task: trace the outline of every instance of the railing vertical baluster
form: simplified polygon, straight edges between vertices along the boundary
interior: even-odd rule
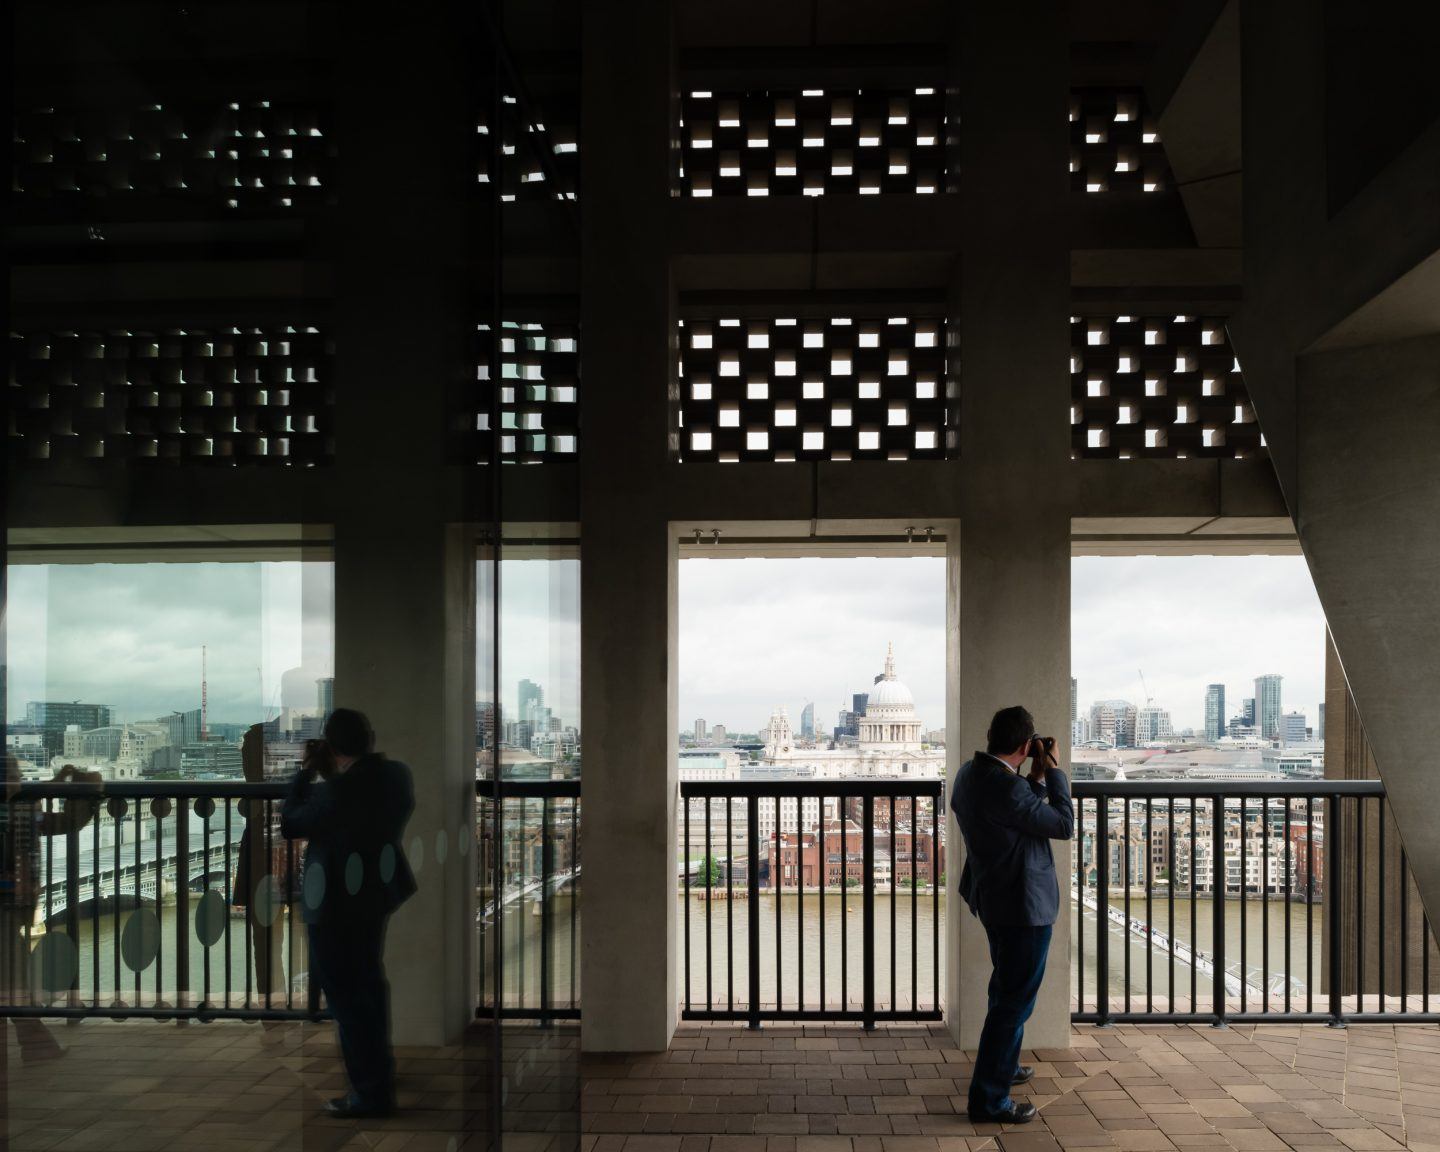
[[[155,910],[157,922],[157,952],[155,960],[155,1005],[160,1008],[165,1002],[162,982],[164,930],[160,916],[163,894],[163,802],[157,799],[151,801],[151,811],[155,818],[155,849],[154,858]]]
[[[137,796],[135,807],[135,823],[134,871],[133,876],[135,892],[135,901],[137,910],[143,908],[142,859],[141,843],[143,834],[141,804]],[[134,975],[135,1006],[139,1006],[142,1002],[141,972],[137,965]]]
[[[848,826],[848,810],[851,798],[841,794],[839,800],[841,817],[840,822],[842,842],[841,847],[841,884],[840,899],[841,921],[841,1010],[848,1013],[850,1002],[848,979],[848,919],[847,892],[849,885]]]
[[[1190,1009],[1192,1013],[1198,1013],[1198,971],[1196,962],[1198,958],[1197,871],[1198,864],[1197,849],[1199,833],[1197,798],[1192,795],[1190,799],[1190,855],[1189,868],[1190,890],[1189,894],[1190,918],[1191,979],[1190,996]]]
[[[188,1008],[190,997],[189,939],[191,934],[189,876],[190,856],[189,815],[193,801],[181,797],[176,802],[175,859],[177,914],[176,922],[177,1008]]]
[[[1356,891],[1355,914],[1356,964],[1355,987],[1355,1009],[1357,1013],[1364,1012],[1365,927],[1364,907],[1365,903],[1365,833],[1367,814],[1365,797],[1356,797],[1356,846],[1355,863]]]
[[[1239,835],[1240,857],[1239,882],[1240,908],[1240,956],[1239,960],[1240,1000],[1240,1012],[1245,1012],[1248,1007],[1248,956],[1247,952],[1248,924],[1247,894],[1248,890],[1248,828],[1247,797],[1242,794],[1239,798]]]
[[[1212,950],[1213,976],[1212,986],[1214,1026],[1226,1027],[1227,1011],[1225,976],[1225,824],[1224,796],[1217,795],[1211,798],[1212,838]]]
[[[776,965],[775,980],[776,996],[775,1009],[777,1013],[783,1010],[783,952],[782,935],[783,851],[782,847],[783,805],[778,795],[774,803],[775,828],[772,873],[772,884],[774,891],[775,915],[775,945]]]
[[[691,939],[690,906],[691,902],[690,881],[690,862],[691,846],[690,811],[691,799],[681,796],[684,843],[682,859],[683,911],[684,995],[685,1008],[687,1012],[693,1010],[692,995]]]
[[[1402,842],[1399,855],[1399,908],[1400,930],[1399,982],[1400,1008],[1401,1013],[1408,1012],[1408,892],[1409,882],[1406,853]]]
[[[232,816],[234,805],[233,798],[227,796],[224,800],[225,809],[224,824],[224,884],[226,914],[224,930],[224,966],[225,1008],[231,1008],[233,977],[231,942],[232,936],[231,931],[232,919],[230,911],[234,904],[232,858]],[[118,871],[117,867],[117,896],[118,892]],[[118,839],[117,835],[117,863],[118,859]],[[117,980],[118,976],[118,963],[117,959]]]
[[[797,976],[796,985],[797,1009],[803,1013],[805,1000],[804,995],[805,974],[804,963],[804,930],[803,911],[804,889],[804,808],[806,796],[797,796],[795,858],[796,862],[797,924],[796,934],[797,946]]]
[[[932,1010],[939,1011],[941,1006],[939,970],[940,966],[940,923],[939,900],[942,873],[940,868],[942,825],[944,806],[944,783],[940,782],[932,799],[932,819],[930,867],[932,903]],[[957,904],[956,915],[960,914]]]
[[[83,802],[72,798],[65,801],[66,849],[66,932],[78,960],[80,939],[80,828],[75,822],[75,813]],[[67,982],[67,1006],[73,1007],[78,1004],[79,981],[80,969],[77,963]]]
[[[1269,881],[1270,848],[1269,841],[1269,796],[1262,796],[1262,858],[1261,869],[1262,891],[1262,1001],[1261,1012],[1269,1011]]]
[[[1131,930],[1132,911],[1131,906],[1131,811],[1129,797],[1121,797],[1122,809],[1123,861],[1122,871],[1123,885],[1124,928],[1123,932],[1124,1010],[1128,1014],[1132,1009],[1131,970],[1132,965]],[[1097,973],[1097,980],[1109,981],[1108,969]],[[1100,926],[1104,936],[1108,939],[1108,924]],[[1107,804],[1106,822],[1108,834],[1108,808]]]
[[[1145,950],[1146,992],[1146,1012],[1153,1012],[1153,887],[1154,881],[1153,856],[1153,801],[1148,796],[1145,801],[1145,903],[1146,911]]]
[[[874,810],[873,795],[867,791],[862,800],[862,902],[863,911],[862,972],[862,1023],[865,1030],[873,1030],[875,1022],[874,981],[874,837],[873,830]]]
[[[44,924],[48,933],[53,915],[53,867],[54,837],[42,834],[44,846],[45,872],[45,905]],[[34,950],[32,917],[27,918],[25,928],[25,950],[23,959],[28,964]],[[42,831],[48,833],[54,820],[53,801],[47,795],[44,800],[44,807]],[[36,1001],[34,981],[29,979],[25,983],[28,990],[28,1003],[33,1007]],[[41,831],[31,827],[30,836],[38,835]]]
[[[886,798],[886,811],[890,819],[890,1011],[895,1012],[897,1006],[896,983],[896,969],[899,964],[897,953],[896,926],[896,904],[900,904],[900,894],[896,887],[896,800],[892,791]]]
[[[1083,796],[1075,798],[1076,818],[1076,845],[1075,849],[1076,867],[1076,909],[1075,913],[1076,935],[1076,969],[1077,973],[1076,994],[1078,1010],[1083,1012],[1085,1007],[1084,992],[1084,893],[1085,887],[1084,864],[1084,826],[1085,802]]]
[[[818,953],[819,965],[819,982],[818,1007],[821,1012],[825,1011],[827,1006],[826,987],[826,965],[827,939],[825,925],[825,875],[827,864],[825,835],[824,796],[818,797],[819,810],[817,814],[818,840],[817,848],[819,905],[818,915],[819,919]]]
[[[1176,1012],[1175,989],[1176,935],[1174,920],[1175,860],[1175,832],[1174,797],[1167,797],[1168,838],[1166,855],[1167,869],[1167,932],[1169,944],[1169,961],[1167,999],[1168,1011]]]
[[[735,1009],[734,1004],[734,920],[733,913],[734,901],[733,874],[735,850],[733,826],[733,815],[734,799],[727,794],[724,798],[726,815],[726,861],[725,865],[727,924],[727,1011],[733,1014]]]
[[[553,800],[549,794],[541,797],[541,872],[540,898],[541,902],[541,941],[539,990],[540,1006],[540,1025],[544,1027],[550,1025],[553,1008],[553,901],[550,887],[554,871],[552,830]]]
[[[579,926],[578,916],[580,897],[578,874],[580,866],[578,829],[581,799],[577,790],[569,805],[570,821],[569,857],[570,913],[570,960],[569,1007],[573,1012],[580,1008],[577,993],[578,962],[577,957]],[[727,879],[732,866],[727,862]],[[731,1006],[733,1011],[733,985],[732,981]]]
[[[1422,993],[1422,1012],[1429,1013],[1430,1009],[1429,968],[1429,961],[1431,941],[1428,914],[1422,906],[1421,947],[1422,966],[1421,971]]]
[[[748,978],[749,1026],[756,1030],[760,1025],[759,860],[759,795],[751,793],[747,798],[747,886]]]
[[[1284,803],[1285,886],[1284,891],[1284,1007],[1287,1014],[1292,1010],[1291,1000],[1293,979],[1291,930],[1292,931],[1291,907],[1293,876],[1293,852],[1292,825],[1293,809],[1291,800],[1287,798]]]
[[[1377,849],[1378,861],[1377,884],[1377,911],[1378,923],[1377,946],[1377,990],[1378,994],[1377,1011],[1384,1012],[1386,1008],[1386,894],[1386,849],[1384,800],[1377,797]]]
[[[1341,805],[1339,795],[1332,794],[1326,798],[1326,846],[1325,915],[1328,929],[1329,973],[1329,1023],[1333,1026],[1343,1026],[1341,992],[1342,984],[1341,893],[1342,889],[1340,868],[1341,858]]]
[[[296,896],[294,846],[293,840],[285,838],[285,870],[283,880],[284,885],[281,912],[286,943],[285,992],[287,1010],[294,1010],[295,958],[295,939],[293,902]],[[207,947],[206,951],[207,973],[208,978],[209,951]],[[206,871],[208,883],[208,851],[206,857]],[[208,840],[208,822],[207,818],[206,833]],[[462,829],[461,835],[470,834]]]
[[[704,918],[705,932],[705,951],[706,1011],[713,1010],[713,950],[712,946],[713,932],[712,916],[713,904],[712,867],[714,859],[712,837],[712,799],[708,794],[705,798],[705,858],[703,864],[705,871],[705,914]]]
[[[1100,1025],[1107,1026],[1110,1021],[1109,919],[1110,872],[1109,798],[1102,793],[1095,800],[1094,854],[1097,876],[1096,972],[1095,976],[1096,1006]],[[1128,916],[1124,936],[1128,946]]]
[[[527,1006],[526,991],[526,977],[527,973],[525,955],[526,929],[526,889],[530,875],[531,860],[528,854],[521,851],[518,885],[518,897],[516,903],[517,929],[515,934],[517,947],[515,968],[517,976],[515,1002],[517,1007],[523,1009]],[[518,796],[519,814],[518,827],[525,828],[528,817],[528,797]],[[497,972],[503,976],[503,965],[497,965]]]
[[[1314,1013],[1314,941],[1313,922],[1314,906],[1317,890],[1315,874],[1314,827],[1314,796],[1306,796],[1306,1009],[1307,1013]]]
[[[122,799],[117,799],[114,817],[113,858],[112,927],[113,975],[114,999],[117,1004],[123,1002],[121,983],[122,976],[119,943],[121,933],[119,916],[121,880],[121,844],[123,836],[124,818],[127,813],[126,802]]]
[[[92,826],[92,861],[93,873],[91,897],[92,1008],[99,1008],[101,993],[100,962],[100,911],[102,895],[102,877],[103,873],[100,830],[105,807],[102,803],[103,796],[96,799]]]
[[[917,860],[918,824],[916,817],[917,799],[913,794],[910,798],[910,831],[911,865],[910,879],[911,893],[911,974],[912,978],[911,997],[911,1010],[918,1010],[918,877]]]

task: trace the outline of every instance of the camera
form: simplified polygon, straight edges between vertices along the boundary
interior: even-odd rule
[[[1055,738],[1047,737],[1033,736],[1027,748],[1027,755],[1039,763],[1044,763],[1047,759],[1054,756],[1056,743]]]
[[[335,763],[333,754],[327,742],[322,739],[311,738],[305,741],[303,763],[305,767],[313,767],[323,779],[329,779],[335,771]]]

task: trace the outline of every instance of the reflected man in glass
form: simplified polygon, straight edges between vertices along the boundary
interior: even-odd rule
[[[281,828],[287,838],[308,838],[302,882],[303,916],[309,927],[311,977],[319,982],[335,1020],[351,1092],[327,1103],[326,1111],[337,1117],[388,1116],[395,1108],[395,1072],[390,1040],[389,987],[383,969],[384,934],[389,915],[415,891],[415,881],[401,846],[403,831],[415,804],[409,768],[374,751],[374,734],[365,715],[343,707],[332,712],[325,724],[323,741],[312,741],[282,809]]]

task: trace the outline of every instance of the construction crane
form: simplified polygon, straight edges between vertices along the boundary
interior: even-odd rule
[[[1137,669],[1142,683],[1142,690],[1145,695],[1147,709],[1153,705],[1153,697],[1149,694],[1143,673],[1143,669]]]

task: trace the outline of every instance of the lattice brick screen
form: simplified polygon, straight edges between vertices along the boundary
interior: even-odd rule
[[[829,193],[932,193],[944,189],[943,93],[934,87],[898,90],[820,89],[725,92],[692,89],[682,96],[682,165],[680,182],[683,195],[698,197],[733,195],[823,195]]]
[[[1090,192],[1122,191],[1163,192],[1173,187],[1173,180],[1154,119],[1148,112],[1139,89],[1073,89],[1070,102],[1071,172],[1072,190]]]
[[[500,193],[503,202],[546,200],[560,198],[576,199],[579,185],[579,114],[578,99],[553,93],[534,105],[535,122],[527,124],[514,97],[503,97],[502,178]],[[477,180],[483,185],[490,182],[490,150],[488,112],[483,112],[477,124],[479,147]],[[540,158],[542,152],[547,153],[558,185],[552,186]]]
[[[685,461],[763,461],[942,458],[946,451],[948,392],[944,320],[937,317],[862,317],[750,319],[690,318],[680,324],[680,458]]]
[[[534,463],[575,458],[578,448],[578,375],[579,371],[578,328],[575,324],[506,321],[501,328],[500,455],[503,462]],[[488,463],[491,449],[491,422],[489,384],[490,325],[477,325],[478,349],[477,380],[480,388],[468,398],[460,455],[466,463]]]
[[[329,461],[333,457],[331,374],[333,351],[329,338],[312,327],[249,326],[204,329],[11,332],[9,435],[15,456],[32,460],[90,458],[231,464],[310,465]]]
[[[1072,453],[1083,458],[1129,458],[1242,457],[1264,452],[1264,442],[1221,317],[1167,316],[1072,316],[1071,384]]]
[[[152,105],[119,113],[43,107],[22,112],[15,117],[13,190],[20,204],[103,199],[122,208],[156,200],[187,203],[218,212],[271,212],[313,208],[334,202],[333,175],[335,148],[327,108],[258,100],[217,104]]]

